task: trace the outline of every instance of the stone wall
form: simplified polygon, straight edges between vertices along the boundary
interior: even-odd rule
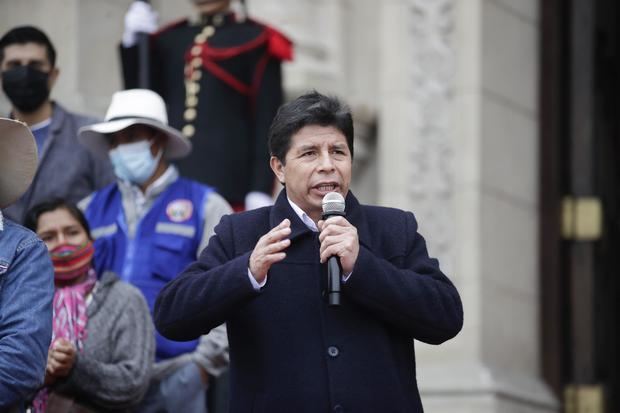
[[[431,254],[439,258],[444,270],[460,289],[465,307],[465,328],[457,338],[437,348],[417,343],[418,380],[427,412],[543,412],[556,410],[557,404],[540,378],[538,235],[538,146],[539,0],[286,0],[248,0],[251,15],[284,31],[296,44],[296,60],[284,68],[287,97],[312,89],[340,95],[353,107],[358,122],[353,189],[363,201],[414,210]],[[53,95],[72,109],[103,116],[111,93],[121,87],[117,45],[121,35],[124,15],[130,0],[1,0],[0,27],[2,32],[17,24],[34,23],[47,31],[58,48],[61,77]],[[187,14],[192,10],[187,0],[152,1],[164,22]],[[6,112],[7,104],[0,99],[0,110]]]

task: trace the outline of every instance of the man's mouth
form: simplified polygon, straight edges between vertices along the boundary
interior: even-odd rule
[[[323,183],[325,184],[320,184],[315,186],[315,190],[316,189],[321,192],[331,192],[335,191],[338,187],[335,183]]]

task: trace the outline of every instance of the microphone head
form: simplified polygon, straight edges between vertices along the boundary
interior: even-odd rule
[[[333,215],[331,214],[340,215],[344,215],[345,209],[345,202],[344,198],[340,193],[336,192],[330,192],[325,195],[322,201],[322,207],[323,215]]]

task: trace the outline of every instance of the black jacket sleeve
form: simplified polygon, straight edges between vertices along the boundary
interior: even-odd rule
[[[405,241],[400,252],[385,258],[380,257],[362,245],[352,274],[343,287],[343,292],[350,299],[369,310],[374,314],[412,338],[431,344],[439,344],[455,336],[463,326],[463,309],[458,291],[450,281],[440,270],[437,260],[429,258],[424,238],[417,232],[417,222],[411,212],[401,213],[402,223],[399,227]]]
[[[195,339],[226,321],[241,304],[250,300],[259,294],[253,287],[248,276],[248,267],[251,250],[237,256],[224,246],[232,245],[232,229],[230,216],[224,216],[215,230],[215,235],[210,239],[208,247],[203,251],[198,261],[189,266],[181,275],[165,286],[157,298],[154,309],[154,320],[157,330],[164,336],[170,339],[182,341]]]

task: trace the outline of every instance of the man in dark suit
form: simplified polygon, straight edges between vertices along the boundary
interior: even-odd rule
[[[312,92],[284,105],[279,110],[270,129],[271,168],[284,187],[274,206],[223,217],[208,245],[197,262],[161,291],[155,307],[155,325],[163,335],[176,340],[193,339],[222,323],[227,322],[230,348],[231,394],[231,412],[423,412],[415,375],[414,339],[437,345],[455,336],[461,330],[463,319],[462,305],[457,290],[439,268],[437,260],[429,258],[424,239],[417,232],[417,223],[412,213],[390,208],[361,205],[349,190],[353,149],[353,127],[350,111],[337,100]],[[330,256],[338,256],[342,270],[342,305],[329,307],[326,296],[326,262]],[[346,197],[346,216],[322,220],[322,200],[327,193],[335,191]]]

